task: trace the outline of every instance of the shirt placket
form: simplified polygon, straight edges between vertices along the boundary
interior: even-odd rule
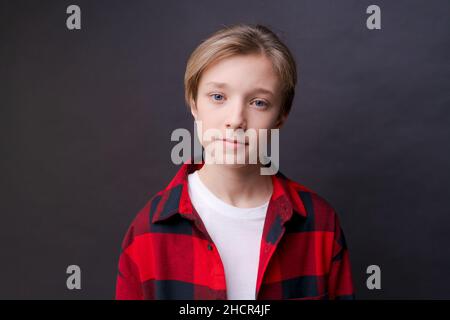
[[[223,295],[219,290],[215,298],[216,299],[227,299],[226,284],[225,274],[223,264],[216,246],[212,241],[208,241],[207,248],[209,255],[211,255],[212,266],[210,275],[213,280],[215,287],[222,287],[226,289]]]
[[[224,288],[224,294],[222,291],[218,291],[214,299],[221,300],[227,299],[226,281],[223,262],[222,261],[216,245],[214,243],[198,213],[194,208],[192,213],[188,218],[193,221],[197,231],[204,235],[207,239],[207,243],[206,248],[208,257],[211,257],[210,261],[211,265],[210,276],[215,287]]]

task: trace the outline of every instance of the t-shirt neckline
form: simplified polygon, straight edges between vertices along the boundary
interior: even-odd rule
[[[244,208],[237,207],[230,204],[224,201],[218,197],[203,183],[198,174],[198,169],[188,176],[190,182],[196,185],[199,189],[199,195],[203,200],[208,205],[215,209],[221,213],[231,217],[237,218],[248,219],[256,219],[261,218],[265,216],[270,199],[263,204],[256,207]]]

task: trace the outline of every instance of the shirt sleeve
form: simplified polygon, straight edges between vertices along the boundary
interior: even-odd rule
[[[328,278],[328,293],[330,299],[343,300],[351,300],[355,299],[355,295],[354,291],[349,253],[344,233],[337,214],[335,214],[335,227],[333,245],[331,266]]]
[[[133,229],[132,225],[128,230],[124,239],[122,243],[122,248],[119,260],[117,276],[115,298],[117,300],[143,300],[143,295],[138,266],[132,259],[128,253],[127,250],[130,245],[134,240]]]

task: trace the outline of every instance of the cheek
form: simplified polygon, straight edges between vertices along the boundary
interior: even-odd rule
[[[256,131],[256,137],[258,145],[262,143],[270,144],[271,142],[271,135],[272,131],[270,130],[280,130],[275,128],[275,126],[277,122],[277,116],[276,114],[273,116],[267,117],[259,119],[258,123],[254,123],[253,129],[254,128],[258,128]]]
[[[224,120],[224,115],[221,111],[216,109],[212,106],[208,106],[207,102],[202,104],[198,106],[197,119],[197,121],[202,123],[203,131],[207,129],[220,129]]]
[[[255,117],[251,124],[252,127],[255,128],[267,129],[269,130],[273,128],[274,128],[277,122],[277,114],[273,113],[269,113],[271,114],[265,114],[264,116],[260,117]]]
[[[195,121],[196,127],[197,137],[203,147],[205,147],[211,142],[207,139],[211,139],[211,135],[217,135],[216,131],[217,127],[210,115],[209,115],[205,117],[204,114],[199,113],[196,122]]]

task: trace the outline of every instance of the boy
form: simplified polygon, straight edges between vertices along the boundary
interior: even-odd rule
[[[343,232],[336,212],[326,201],[314,192],[284,176],[281,172],[271,175],[261,174],[262,162],[248,163],[251,151],[247,137],[237,133],[281,128],[288,116],[294,96],[297,78],[295,61],[288,49],[273,32],[261,25],[252,26],[240,24],[220,30],[201,43],[188,59],[185,77],[185,100],[197,124],[200,142],[206,150],[216,150],[215,155],[224,154],[243,155],[246,163],[193,161],[186,161],[167,187],[153,196],[132,222],[123,241],[116,287],[116,299],[211,299],[249,300],[274,299],[353,299],[354,295],[349,256]],[[211,140],[204,139],[203,132],[212,129],[218,130],[220,134]]]

